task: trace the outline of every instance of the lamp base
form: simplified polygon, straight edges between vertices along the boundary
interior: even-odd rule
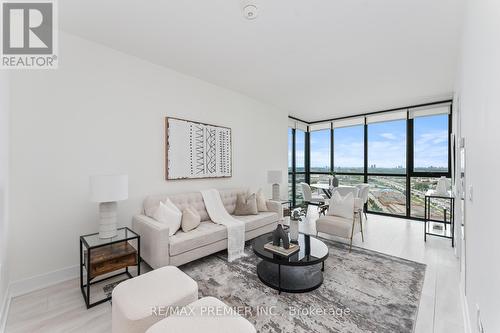
[[[280,185],[278,184],[273,184],[272,187],[272,200],[279,201],[280,199]]]
[[[117,234],[117,202],[104,202],[99,204],[99,216],[100,220],[99,231],[99,238],[104,239],[115,237]]]

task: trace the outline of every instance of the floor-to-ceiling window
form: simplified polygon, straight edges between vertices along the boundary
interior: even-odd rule
[[[424,198],[425,192],[436,187],[438,179],[443,176],[449,177],[449,144],[450,122],[449,115],[445,113],[445,110],[437,108],[414,113],[410,116],[413,128],[413,168],[411,174],[410,186],[411,190],[411,217],[423,218],[424,214]],[[432,218],[442,220],[446,209],[448,217],[450,212],[449,201],[433,199],[431,206],[431,214]]]
[[[328,184],[328,177],[331,172],[331,129],[328,123],[327,126],[315,127],[311,127],[309,136],[310,152],[310,184]]]
[[[294,122],[294,125],[288,129],[288,177],[289,199],[293,205],[300,205],[303,201],[303,195],[299,184],[303,182],[308,182],[308,169],[306,169],[308,165],[307,142],[307,137],[309,133],[307,131],[307,126],[303,124],[299,127]]]
[[[333,121],[333,129],[333,157],[334,171],[338,179],[340,184],[349,185],[356,185],[364,182],[365,165],[364,160],[365,143],[364,136],[364,118],[355,118],[347,120]]]
[[[446,102],[370,114],[309,124],[309,132],[299,129],[289,129],[289,180],[290,196],[296,205],[303,201],[299,184],[304,181],[311,184],[328,183],[328,176],[333,170],[342,185],[355,185],[366,182],[371,186],[367,207],[370,212],[417,218],[423,218],[425,192],[436,187],[439,177],[450,177],[451,171],[450,147],[449,142],[451,115],[451,102]],[[443,202],[436,201],[431,207],[432,218],[442,219],[446,213],[449,217],[449,207]]]
[[[370,185],[369,198],[367,205],[368,211],[384,213],[404,216],[407,214],[406,181],[406,161],[407,129],[406,112],[399,112],[397,113],[390,113],[385,117],[376,116],[374,117],[367,117],[367,166],[368,184]]]

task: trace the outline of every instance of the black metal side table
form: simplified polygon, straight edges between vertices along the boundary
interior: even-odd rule
[[[452,243],[452,247],[454,247],[454,210],[455,200],[454,196],[450,192],[446,195],[439,194],[434,191],[430,190],[425,193],[424,214],[424,241],[428,240],[427,239],[427,235],[435,236],[450,239]],[[448,210],[444,209],[444,220],[439,220],[433,219],[431,215],[431,199],[442,199],[450,201],[450,222],[447,221],[447,211]],[[443,224],[444,229],[442,233],[433,233],[430,229],[431,222],[435,223],[439,223]],[[449,231],[447,228],[448,224],[450,227]]]
[[[140,264],[141,260],[140,253],[140,236],[128,227],[118,228],[116,237],[101,239],[97,233],[80,236],[80,288],[86,304],[87,309],[112,299],[110,296],[90,304],[90,286],[95,284],[121,275],[125,275],[129,278],[133,277],[129,271],[129,266],[137,266],[137,275],[140,275]],[[136,241],[136,247],[132,246],[129,241]],[[119,270],[122,272],[111,275],[109,274]],[[84,284],[84,268],[86,275],[86,280]],[[99,277],[103,278],[97,279]]]

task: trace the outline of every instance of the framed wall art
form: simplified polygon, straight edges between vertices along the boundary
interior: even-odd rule
[[[170,117],[166,117],[165,122],[166,150],[166,180],[187,179],[214,178],[232,177],[232,134],[230,128]]]

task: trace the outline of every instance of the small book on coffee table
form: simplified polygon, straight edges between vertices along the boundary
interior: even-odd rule
[[[266,244],[265,243],[264,248],[269,251],[282,256],[288,257],[295,253],[299,251],[300,247],[298,244],[290,243],[290,247],[287,249],[281,246],[276,246],[271,242],[270,242]]]

